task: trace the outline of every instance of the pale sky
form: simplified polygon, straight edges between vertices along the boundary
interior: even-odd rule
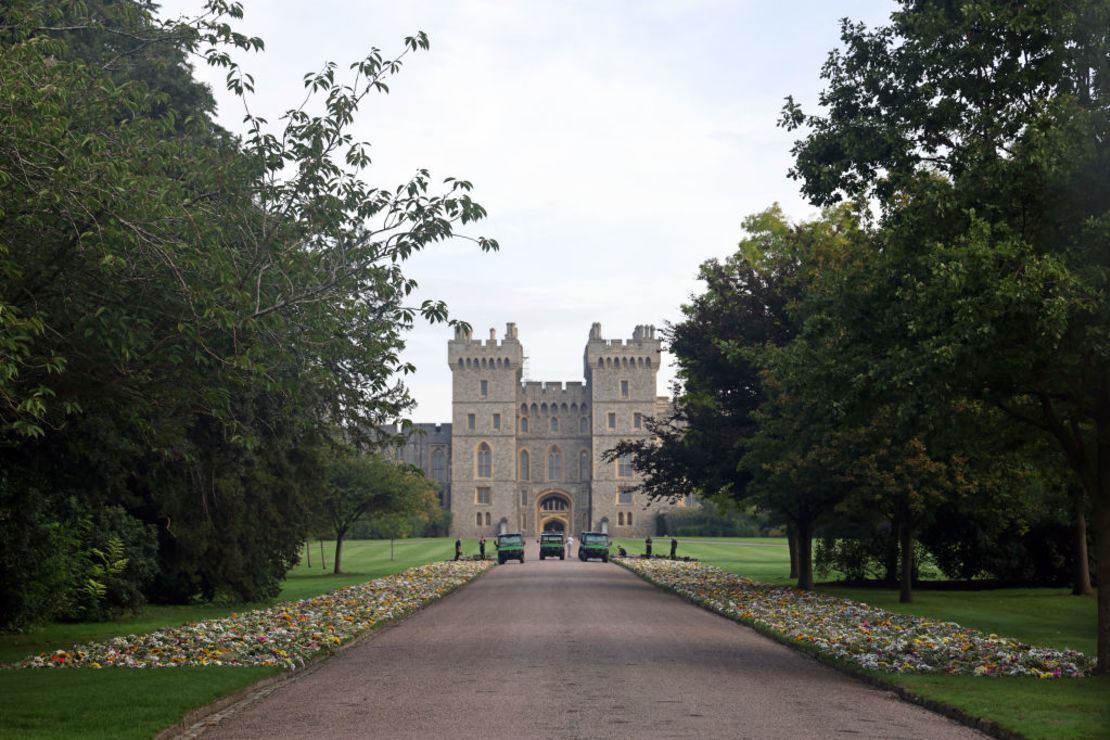
[[[884,24],[895,5],[889,0],[733,0],[392,0],[246,0],[241,32],[265,39],[265,53],[237,57],[257,81],[251,109],[273,122],[303,98],[302,76],[334,60],[342,70],[377,46],[388,56],[403,49],[403,38],[424,30],[432,48],[410,56],[388,94],[366,101],[354,130],[355,138],[371,141],[374,164],[365,176],[373,186],[393,188],[423,166],[439,181],[448,176],[470,180],[489,217],[465,232],[499,239],[501,251],[487,254],[465,240],[434,246],[407,263],[406,272],[420,282],[420,296],[446,300],[452,316],[471,323],[478,338],[516,321],[532,381],[582,381],[582,355],[591,323],[601,321],[605,338],[630,338],[635,325],[679,320],[679,306],[700,287],[695,278],[700,262],[732,253],[741,236],[741,220],[778,202],[794,220],[815,215],[787,175],[793,136],[776,127],[784,96],[791,94],[812,111],[820,88],[819,72],[828,52],[839,44],[839,18]],[[421,324],[410,334],[404,357],[418,368],[406,381],[419,405],[411,416],[417,422],[450,421],[451,379],[446,357],[450,328]],[[223,90],[223,71],[197,67],[216,92],[222,125],[241,131],[242,105]],[[202,0],[164,1],[164,16],[196,12]],[[673,371],[660,372],[659,393],[666,395]]]

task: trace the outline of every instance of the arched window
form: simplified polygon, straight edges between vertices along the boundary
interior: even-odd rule
[[[477,477],[482,478],[491,478],[492,459],[491,450],[488,444],[483,442],[479,446],[477,453]]]
[[[536,415],[538,413],[538,409],[537,404],[533,403],[532,403],[530,408],[530,412],[532,415]]]
[[[581,450],[579,458],[579,480],[588,480],[590,477],[590,456],[588,450]]]
[[[520,422],[520,428],[521,432],[528,432],[528,417],[521,417]]]
[[[622,526],[624,525],[624,513],[619,511],[618,516],[618,524]]]
[[[577,413],[578,410],[577,403],[573,401],[570,407],[570,411],[573,413]]]
[[[553,448],[549,451],[548,460],[548,481],[557,481],[561,480],[561,454],[559,448]]]
[[[558,496],[549,496],[541,501],[540,507],[542,511],[549,512],[563,512],[568,511],[568,504],[564,499]]]
[[[491,523],[491,516],[490,512],[485,512],[485,525],[489,526]]]
[[[650,358],[646,358],[645,363],[646,361],[646,367],[650,368],[652,365],[651,358],[649,357]]]
[[[459,358],[457,364],[460,369],[464,367],[464,360],[463,358]]]
[[[521,407],[520,411],[522,415],[527,415],[528,413],[528,408],[527,404],[522,404]]]
[[[483,520],[482,513],[478,512],[476,515],[476,524],[481,527]]]
[[[548,408],[546,403],[542,403],[540,409],[541,413],[545,415],[548,413]]]
[[[632,519],[632,512],[628,512],[626,516],[626,524],[630,526],[631,526],[633,522]],[[487,518],[487,524],[489,523],[488,520],[489,515],[488,513],[486,514]]]
[[[433,480],[439,483],[446,483],[446,456],[442,448],[437,448],[432,452],[431,463],[431,476]]]
[[[580,418],[579,425],[579,431],[584,434],[589,432],[589,424],[588,417],[584,416]]]
[[[560,411],[563,413],[567,413],[568,409],[567,403],[563,402],[560,407]]]
[[[583,403],[580,410],[582,414],[587,414],[588,410],[587,404]]]
[[[556,432],[559,430],[558,417],[552,417],[550,423],[550,427],[552,432]]]
[[[527,450],[521,450],[520,455],[520,480],[529,480],[529,455]]]

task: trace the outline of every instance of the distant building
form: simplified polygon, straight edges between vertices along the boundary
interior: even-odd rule
[[[524,351],[514,323],[508,323],[505,337],[499,342],[493,329],[485,342],[459,330],[448,344],[448,358],[453,376],[453,416],[451,424],[417,424],[424,434],[415,434],[398,455],[441,484],[441,504],[452,512],[452,534],[471,537],[512,530],[527,533],[605,531],[617,536],[639,537],[654,533],[655,513],[671,507],[655,503],[649,512],[645,496],[630,490],[640,482],[627,458],[607,464],[602,454],[621,440],[647,438],[645,418],[669,412],[670,400],[655,394],[661,346],[653,326],[637,326],[630,340],[604,340],[598,323],[593,324],[584,353],[584,382],[523,382]]]

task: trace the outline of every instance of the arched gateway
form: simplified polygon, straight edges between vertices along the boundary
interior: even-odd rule
[[[552,532],[566,534],[571,534],[571,523],[573,519],[573,502],[569,495],[560,491],[546,492],[537,498],[537,514],[535,520],[537,524],[537,534],[545,532]]]

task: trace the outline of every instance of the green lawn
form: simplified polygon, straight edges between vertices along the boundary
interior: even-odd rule
[[[278,669],[207,667],[140,671],[123,669],[0,670],[0,737],[123,737],[148,738],[181,719],[188,712],[276,673]],[[394,560],[390,560],[389,541],[354,541],[344,544],[343,559],[345,574],[337,576],[321,569],[318,543],[313,543],[311,570],[304,562],[290,573],[276,601],[301,599],[404,570],[410,567],[453,556],[453,540],[439,538],[398,540],[394,544]],[[210,605],[147,607],[139,614],[109,623],[48,624],[20,634],[0,633],[0,662],[12,662],[32,654],[119,635],[139,634],[170,626],[217,617],[255,607],[267,607],[270,603],[233,607]],[[327,564],[331,565],[334,543],[324,541]],[[464,553],[477,553],[475,542],[464,542]]]
[[[1110,678],[1047,681],[1019,678],[995,678],[874,674],[881,679],[898,684],[922,696],[994,722],[1016,734],[1034,738],[1110,738]],[[915,591],[913,604],[899,604],[897,590],[848,588],[824,585],[818,588],[825,593],[870,603],[893,611],[921,615],[1015,638],[1032,644],[1058,648],[1069,647],[1094,655],[1096,648],[1097,603],[1094,597],[1074,597],[1065,589],[999,589],[979,591]],[[760,582],[791,584],[786,538],[679,538],[678,556],[686,555]],[[617,540],[632,556],[644,552],[643,540]],[[669,538],[654,538],[654,553],[669,554]]]

